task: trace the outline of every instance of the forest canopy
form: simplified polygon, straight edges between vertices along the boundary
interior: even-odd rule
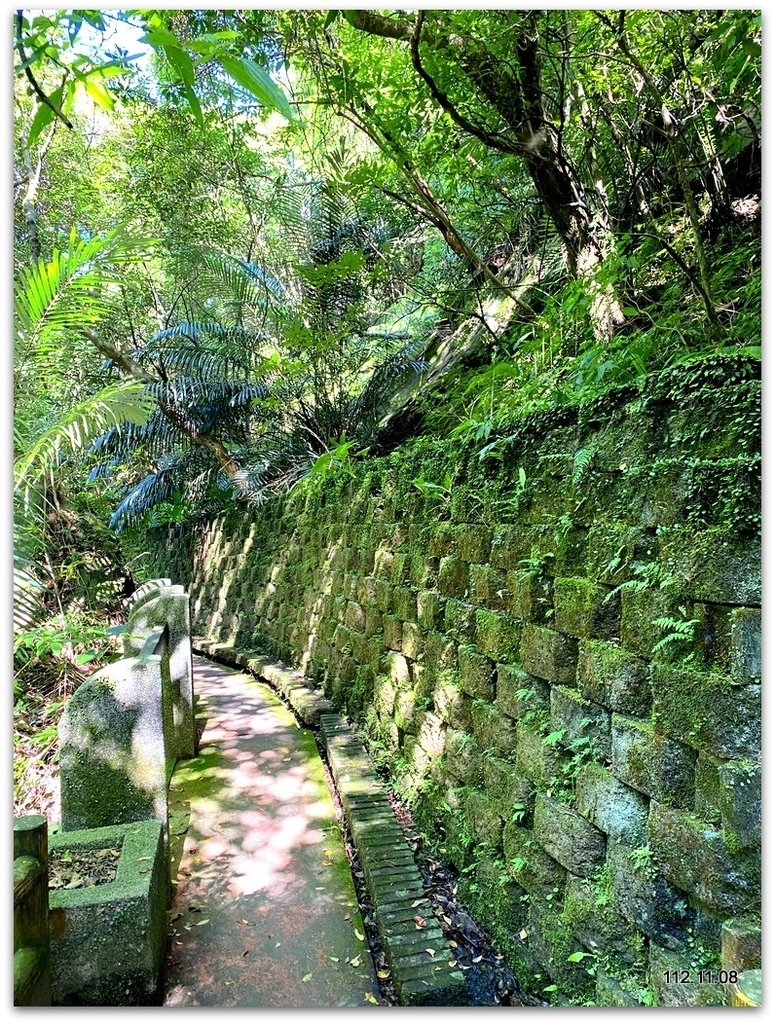
[[[17,580],[27,596],[22,622],[21,659],[46,650],[89,661],[88,610],[114,600],[127,580],[104,578],[122,532],[193,518],[308,486],[421,432],[486,444],[531,411],[584,403],[671,365],[758,347],[760,308],[761,17],[753,10],[85,10],[19,11],[13,17],[14,74],[15,476]]]

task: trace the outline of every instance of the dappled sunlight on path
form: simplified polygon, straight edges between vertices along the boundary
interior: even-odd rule
[[[377,991],[371,960],[365,945],[352,882],[323,769],[312,734],[301,728],[269,688],[247,676],[195,659],[195,687],[203,729],[198,758],[178,764],[170,789],[170,829],[173,889],[165,1005],[269,1006],[280,1007],[365,1005]]]

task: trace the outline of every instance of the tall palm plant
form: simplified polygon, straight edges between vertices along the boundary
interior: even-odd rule
[[[92,447],[100,461],[93,475],[107,477],[129,460],[144,461],[149,471],[131,485],[112,518],[117,528],[136,522],[157,504],[179,498],[201,500],[219,488],[261,502],[272,493],[293,487],[324,453],[346,444],[362,449],[372,443],[390,397],[407,377],[422,372],[421,341],[389,330],[370,301],[369,262],[378,258],[380,234],[337,205],[339,199],[322,189],[298,200],[297,216],[286,211],[287,246],[273,265],[210,252],[196,258],[198,286],[207,285],[203,305],[210,319],[178,324],[159,332],[132,354],[133,365],[147,376],[146,391],[157,401],[157,411],[141,426],[107,431]],[[228,454],[229,464],[200,441],[206,436]]]

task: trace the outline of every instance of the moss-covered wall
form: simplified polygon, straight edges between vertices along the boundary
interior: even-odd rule
[[[354,475],[320,481],[305,494],[157,538],[148,574],[164,574],[191,587],[194,632],[275,654],[321,679],[327,691],[363,729],[442,857],[461,871],[460,891],[518,970],[524,986],[553,998],[602,1003],[722,1003],[726,992],[706,974],[720,967],[722,923],[759,914],[760,574],[757,522],[759,389],[756,363],[719,357],[653,377],[643,388],[611,395],[591,406],[534,417],[480,458],[485,441],[463,445],[420,438],[386,458],[357,464]],[[672,983],[665,971],[689,972],[689,984]]]

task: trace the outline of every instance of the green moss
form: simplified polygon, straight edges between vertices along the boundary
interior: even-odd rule
[[[475,641],[480,651],[494,660],[508,662],[517,658],[521,636],[521,629],[518,621],[500,613],[481,608],[476,610],[475,617]]]

